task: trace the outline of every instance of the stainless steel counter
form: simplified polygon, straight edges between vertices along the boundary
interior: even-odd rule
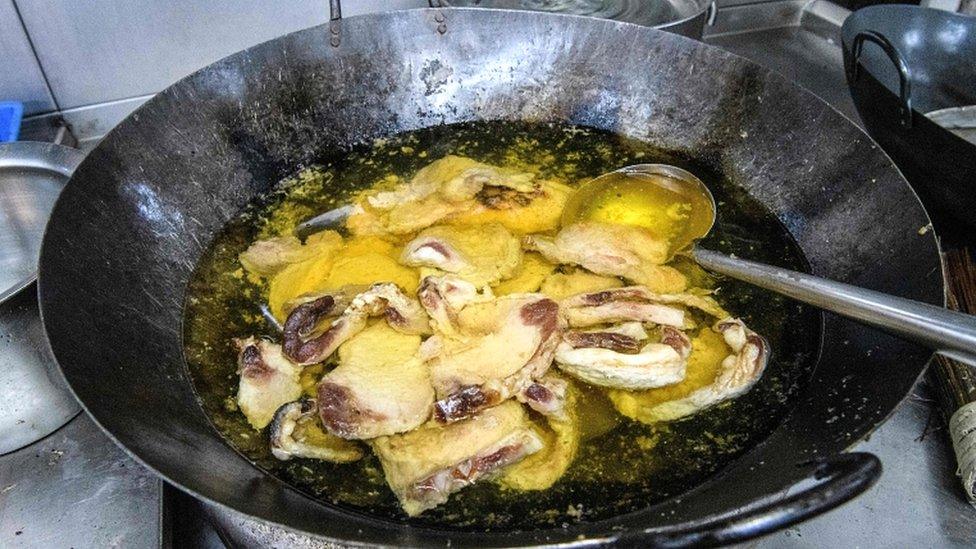
[[[82,413],[47,438],[0,458],[0,546],[7,548],[37,548],[70,547],[78,549],[128,547],[137,548],[161,546],[162,481],[135,462],[105,436],[88,416]]]

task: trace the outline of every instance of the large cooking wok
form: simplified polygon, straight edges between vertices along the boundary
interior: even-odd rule
[[[929,220],[905,181],[866,135],[820,100],[760,67],[725,52],[685,38],[628,24],[536,13],[450,9],[395,12],[356,17],[294,33],[235,54],[184,79],[152,99],[109,134],[78,169],[57,204],[45,238],[40,267],[40,300],[50,344],[73,390],[100,426],[140,461],[187,492],[255,517],[328,538],[365,542],[494,545],[586,539],[640,544],[732,541],[754,536],[832,508],[869,487],[881,469],[873,455],[842,452],[881,423],[909,391],[931,354],[921,348],[830,315],[824,317],[820,360],[808,381],[792,393],[793,410],[775,432],[709,482],[675,499],[611,520],[527,531],[463,532],[412,525],[345,511],[310,499],[248,463],[217,434],[194,395],[181,347],[181,317],[186,284],[196,263],[219,228],[254,197],[303,164],[371,138],[432,125],[473,120],[518,119],[567,121],[627,134],[702,160],[761,200],[782,220],[804,251],[813,273],[917,300],[942,303],[941,273],[934,236],[918,232]],[[813,476],[817,480],[787,493],[789,487]]]
[[[972,129],[976,124],[976,37],[976,18],[935,9],[914,6],[886,5],[864,8],[851,15],[843,24],[842,41],[847,77],[855,104],[866,128],[898,165],[930,209],[940,231],[961,226],[953,240],[969,241],[976,223],[976,144],[936,122],[947,116]]]

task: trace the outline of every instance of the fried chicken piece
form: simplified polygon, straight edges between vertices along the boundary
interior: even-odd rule
[[[491,196],[479,196],[479,202],[469,209],[457,212],[444,219],[443,223],[454,225],[469,225],[476,226],[497,222],[516,234],[527,234],[554,231],[559,227],[561,214],[570,196],[575,192],[573,188],[555,181],[547,180],[534,180],[535,190],[527,193],[519,193],[513,197],[511,191],[504,189],[499,193],[501,200]]]
[[[550,387],[561,386],[562,397],[561,414],[547,414],[543,422],[533,422],[536,433],[543,442],[543,447],[537,452],[504,470],[498,481],[503,486],[519,490],[541,490],[549,488],[563,476],[577,454],[581,437],[581,424],[577,409],[577,402],[580,398],[579,391],[576,386],[551,371],[544,380]]]
[[[568,402],[569,383],[558,374],[550,370],[544,376],[528,385],[515,396],[517,400],[527,405],[532,409],[541,414],[558,419],[566,419],[573,405]]]
[[[498,296],[516,293],[528,293],[537,292],[544,281],[552,275],[557,266],[544,258],[539,253],[529,252],[523,254],[521,263],[511,277],[503,280],[493,287],[493,292]]]
[[[239,255],[239,259],[242,265],[248,272],[263,277],[273,276],[291,264],[300,263],[318,257],[331,258],[337,253],[343,242],[341,236],[334,231],[324,231],[308,236],[304,244],[297,238],[293,236],[284,236],[256,241],[249,246],[247,250]]]
[[[684,418],[724,401],[738,397],[748,391],[759,379],[764,371],[769,353],[768,345],[763,338],[747,328],[740,319],[726,318],[716,323],[711,331],[704,330],[693,340],[693,350],[688,362],[687,379],[678,385],[645,391],[609,391],[608,395],[620,413],[643,422],[651,424]]]
[[[479,480],[493,477],[506,466],[516,463],[543,447],[543,442],[533,428],[522,406],[512,400],[463,420],[445,425],[432,423],[403,434],[378,438],[370,443],[381,464],[388,484],[409,516],[416,516],[447,501],[450,495]]]
[[[272,453],[278,460],[288,460],[292,458],[316,459],[338,463],[346,463],[359,460],[364,456],[363,448],[358,444],[324,432],[318,414],[317,404],[314,399],[304,398],[298,401],[287,403],[280,407],[276,413],[270,427],[270,444]]]
[[[479,226],[435,226],[424,230],[404,247],[401,262],[407,266],[432,268],[456,275],[478,287],[495,283],[514,274],[522,262],[522,253],[519,239],[501,225],[496,223]]]
[[[708,296],[689,293],[669,294],[658,294],[643,286],[631,286],[575,295],[561,302],[562,312],[571,327],[580,327],[634,321],[672,326],[681,329],[688,327],[689,323],[685,310],[676,306],[693,307],[718,318],[723,318],[729,315],[715,300]]]
[[[377,322],[339,347],[339,365],[323,377],[317,388],[318,411],[323,425],[330,433],[345,439],[368,439],[408,431],[421,425],[430,417],[434,394],[428,368],[417,355],[421,342],[419,336],[400,333],[384,322]]]
[[[252,337],[234,340],[239,350],[238,357],[238,373],[240,377],[237,398],[238,407],[245,416],[252,427],[262,429],[271,422],[276,412],[283,404],[296,400],[301,395],[300,375],[301,367],[288,360],[283,354],[280,346],[269,341]]]
[[[306,301],[296,306],[289,314],[283,328],[283,347],[286,357],[299,364],[312,364],[326,359],[343,343],[363,329],[370,317],[383,316],[391,327],[400,332],[410,334],[427,334],[430,330],[426,313],[417,301],[405,295],[394,283],[378,283],[350,299],[348,292],[339,292],[317,296],[309,296]],[[322,331],[320,327],[324,319],[335,315],[338,309],[343,313]]]
[[[419,278],[417,270],[397,263],[403,250],[398,246],[374,236],[349,238],[334,255],[318,255],[306,261],[289,265],[269,280],[268,305],[275,318],[283,324],[289,311],[288,303],[305,294],[315,294],[330,293],[347,286],[367,287],[378,281],[395,283],[408,293],[415,292]]]
[[[691,343],[685,334],[669,326],[661,326],[660,343],[643,343],[648,337],[639,324],[588,332],[571,331],[566,333],[556,352],[555,359],[558,366],[562,371],[593,385],[624,389],[646,389],[678,383],[684,378],[687,358],[691,350]]]
[[[538,291],[559,302],[572,296],[585,293],[590,293],[625,286],[619,278],[593,274],[582,269],[577,268],[567,273],[556,272],[551,274],[544,279]],[[532,252],[525,254],[528,256]]]
[[[460,419],[512,397],[543,376],[551,364],[559,338],[558,304],[539,294],[514,294],[491,300],[472,303],[455,312],[451,335],[436,334],[424,342],[421,355],[427,360],[438,399],[433,414],[438,421],[447,422]]]
[[[539,185],[534,182],[534,175],[484,164],[465,157],[450,155],[431,163],[417,172],[409,183],[398,185],[395,190],[368,194],[358,203],[353,213],[347,220],[347,228],[354,234],[409,234],[433,225],[454,214],[480,209],[507,209],[524,207],[541,194]]]
[[[443,336],[456,336],[460,328],[458,324],[458,315],[461,309],[470,304],[490,301],[495,299],[489,287],[479,291],[474,285],[458,277],[451,275],[444,276],[428,276],[423,279],[418,290],[418,298],[430,317],[430,323],[437,333]]]
[[[552,262],[579,265],[596,274],[622,277],[660,292],[681,292],[687,287],[687,281],[679,271],[663,264],[668,258],[668,246],[667,241],[656,237],[645,228],[588,221],[574,224],[564,228],[553,238],[540,235],[529,235],[524,238],[523,245],[526,249],[539,252]]]

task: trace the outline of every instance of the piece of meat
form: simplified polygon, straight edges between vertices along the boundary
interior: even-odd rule
[[[559,227],[561,214],[570,196],[574,193],[575,189],[554,180],[533,180],[534,189],[528,192],[514,192],[508,188],[487,186],[476,197],[476,204],[472,208],[456,212],[441,221],[447,224],[477,226],[495,222],[501,224],[511,231],[518,234],[527,234],[554,231]]]
[[[518,490],[541,490],[549,488],[561,478],[576,457],[582,435],[582,427],[577,406],[580,396],[578,387],[551,371],[544,380],[551,387],[559,387],[562,394],[559,413],[546,413],[544,420],[534,423],[533,427],[543,443],[543,448],[521,461],[506,468],[498,479],[499,485]]]
[[[584,332],[575,330],[565,333],[563,340],[571,349],[588,348],[597,348],[610,350],[617,353],[632,354],[636,354],[641,351],[642,345],[640,340],[629,335],[605,331]]]
[[[522,253],[519,239],[498,223],[477,226],[436,226],[426,229],[405,245],[401,258],[403,264],[414,267],[426,267],[457,275],[477,287],[493,284],[514,274],[522,262]]]
[[[394,283],[376,283],[367,290],[352,297],[342,292],[321,295],[297,306],[289,313],[283,329],[283,348],[287,357],[298,364],[312,364],[325,360],[343,343],[364,329],[370,317],[383,316],[391,327],[402,333],[415,334],[429,333],[430,329],[426,313],[417,301],[405,295]],[[340,309],[343,313],[322,330],[323,320],[335,315]],[[339,308],[348,303],[344,309]]]
[[[419,279],[417,270],[403,265],[398,262],[402,247],[374,236],[348,238],[334,255],[322,256],[288,266],[268,281],[268,306],[275,317],[283,324],[289,310],[287,304],[303,294],[331,292],[350,286],[358,286],[364,289],[378,281],[395,283],[410,294],[415,293]]]
[[[238,407],[245,416],[252,427],[262,429],[270,423],[275,413],[283,404],[296,400],[301,395],[300,377],[301,367],[288,360],[283,354],[280,346],[269,341],[252,337],[234,340],[238,350],[238,373],[240,377],[237,398]]]
[[[409,183],[398,185],[394,190],[368,194],[360,201],[347,221],[347,228],[354,234],[409,234],[433,225],[455,214],[480,209],[506,209],[522,207],[543,194],[540,185],[534,182],[534,174],[509,170],[477,162],[469,158],[450,155],[433,162],[416,173]]]
[[[685,312],[679,308],[648,300],[644,292],[636,290],[632,286],[607,290],[570,297],[561,302],[562,313],[570,327],[583,327],[632,321],[672,326],[681,328],[685,326]]]
[[[769,348],[764,338],[752,331],[739,319],[727,318],[717,322],[712,329],[720,334],[732,352],[722,360],[714,379],[709,383],[694,390],[680,397],[661,402],[659,397],[651,399],[651,403],[644,401],[638,396],[633,403],[626,402],[618,397],[613,399],[618,408],[622,405],[630,405],[633,410],[626,410],[627,415],[646,423],[651,424],[681,419],[727,400],[735,398],[747,392],[760,378],[765,368],[769,354]],[[648,395],[655,395],[652,390]]]
[[[516,402],[508,401],[464,420],[445,425],[429,424],[407,433],[375,439],[370,443],[381,464],[387,481],[407,515],[414,516],[446,502],[451,494],[479,480],[494,477],[504,468],[539,450],[544,445],[533,429],[524,408]]]
[[[329,356],[338,346],[343,341],[360,329],[349,325],[337,326],[333,322],[323,329],[322,325],[330,318],[337,316],[351,302],[352,296],[340,291],[332,293],[318,294],[307,294],[290,302],[292,307],[283,326],[283,352],[290,360],[303,365],[318,362]]]
[[[534,410],[544,415],[553,417],[557,419],[566,419],[571,407],[567,402],[568,382],[556,373],[550,371],[536,381],[529,384],[516,395],[517,400],[527,405]]]
[[[563,228],[554,238],[540,235],[529,235],[524,238],[523,245],[526,249],[539,252],[552,262],[575,264],[597,274],[622,277],[660,292],[679,292],[687,288],[687,280],[680,272],[664,264],[668,257],[668,241],[656,237],[645,228],[588,221],[574,224]]]
[[[456,313],[456,333],[451,336],[436,334],[425,342],[421,354],[427,360],[438,399],[434,408],[434,417],[441,422],[455,421],[510,398],[544,375],[551,363],[560,334],[558,304],[539,294],[513,294],[489,301],[470,304]]]
[[[549,262],[538,253],[528,252],[523,254],[521,264],[511,277],[501,281],[491,288],[496,295],[505,295],[515,293],[527,293],[538,292],[544,280],[551,275],[558,266]]]
[[[316,459],[339,463],[347,463],[361,459],[364,455],[363,449],[356,443],[342,439],[323,431],[318,415],[317,405],[314,399],[304,398],[298,401],[287,403],[280,407],[276,413],[270,427],[270,443],[272,455],[280,460],[288,460],[292,458],[301,458]]]
[[[239,259],[242,265],[248,272],[263,277],[269,277],[279,272],[287,266],[317,257],[334,255],[342,245],[343,241],[341,236],[334,231],[324,231],[308,236],[304,244],[297,238],[293,236],[284,236],[256,241],[249,246],[247,250],[239,255]]]
[[[393,329],[386,322],[376,322],[342,345],[338,353],[338,366],[323,377],[317,387],[318,410],[323,425],[328,432],[345,439],[368,439],[408,431],[419,426],[430,417],[434,394],[428,368],[417,355],[421,341],[418,335],[404,334]]]
[[[609,331],[597,332],[569,332],[557,349],[555,359],[558,366],[562,371],[593,385],[605,387],[636,390],[654,388],[678,383],[684,378],[688,356],[691,351],[691,343],[685,334],[670,326],[661,326],[660,343],[643,343],[628,335]],[[635,353],[630,348],[619,350],[621,336],[642,345]],[[584,335],[591,336],[583,340],[579,338]],[[582,341],[593,345],[579,345]]]
[[[685,311],[675,305],[693,307],[717,318],[727,318],[728,314],[710,297],[691,293],[669,294],[656,293],[643,286],[630,286],[576,295],[561,301],[562,313],[571,327],[583,327],[611,323],[634,321],[672,326],[682,329],[689,327]]]
[[[404,334],[425,335],[431,333],[429,319],[424,309],[417,300],[407,296],[397,285],[390,283],[376,283],[368,290],[354,297],[348,308],[344,311],[343,315],[364,315],[370,317],[383,316],[391,328]]]
[[[619,278],[593,274],[581,268],[575,268],[568,272],[560,272],[552,273],[544,279],[538,291],[557,301],[561,301],[567,298],[578,294],[595,292],[625,286]]]
[[[759,380],[766,366],[769,354],[769,347],[765,339],[746,327],[740,319],[726,318],[716,323],[713,329],[721,333],[726,342],[732,350],[731,354],[723,360],[720,373],[711,385],[701,388],[684,398],[659,405],[649,410],[645,410],[644,417],[653,421],[669,421],[685,417],[729,399],[735,398],[745,393]]]
[[[431,324],[437,333],[443,335],[455,335],[458,331],[458,314],[463,307],[473,303],[490,301],[494,299],[490,288],[484,288],[481,292],[472,284],[458,277],[451,275],[442,276],[426,276],[421,282],[418,292],[420,303],[429,315]]]

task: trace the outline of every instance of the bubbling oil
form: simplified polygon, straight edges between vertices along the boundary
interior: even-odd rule
[[[545,528],[604,519],[643,508],[707,482],[721,468],[768,435],[786,413],[791,396],[804,384],[818,350],[820,317],[814,310],[733,280],[713,279],[680,255],[674,263],[699,286],[718,287],[717,299],[770,341],[773,351],[764,376],[748,394],[679,422],[654,427],[619,416],[601,391],[586,389],[579,409],[586,417],[579,454],[565,475],[549,490],[519,493],[484,481],[451,496],[449,503],[407,520],[385,482],[379,463],[372,455],[348,465],[303,459],[276,461],[269,451],[267,433],[253,430],[236,407],[236,350],[231,339],[248,335],[278,338],[276,330],[263,319],[260,308],[266,288],[245,276],[236,257],[254,240],[290,233],[295,224],[315,214],[349,202],[358,191],[382,181],[407,179],[422,167],[447,154],[467,156],[483,162],[526,171],[577,186],[622,166],[650,162],[673,164],[696,174],[707,184],[718,202],[717,224],[703,243],[710,248],[797,270],[806,270],[802,254],[776,217],[715,169],[718,159],[691,159],[607,132],[567,125],[502,122],[482,122],[422,129],[358,146],[339,155],[322,157],[318,165],[280,183],[272,192],[258,197],[217,236],[196,269],[187,289],[183,329],[186,361],[202,407],[227,442],[258,467],[315,498],[354,512],[415,524],[479,531]],[[615,222],[643,223],[601,199],[582,201],[589,215]],[[625,184],[617,189],[624,204],[659,206],[674,198],[647,197],[643,190]]]

